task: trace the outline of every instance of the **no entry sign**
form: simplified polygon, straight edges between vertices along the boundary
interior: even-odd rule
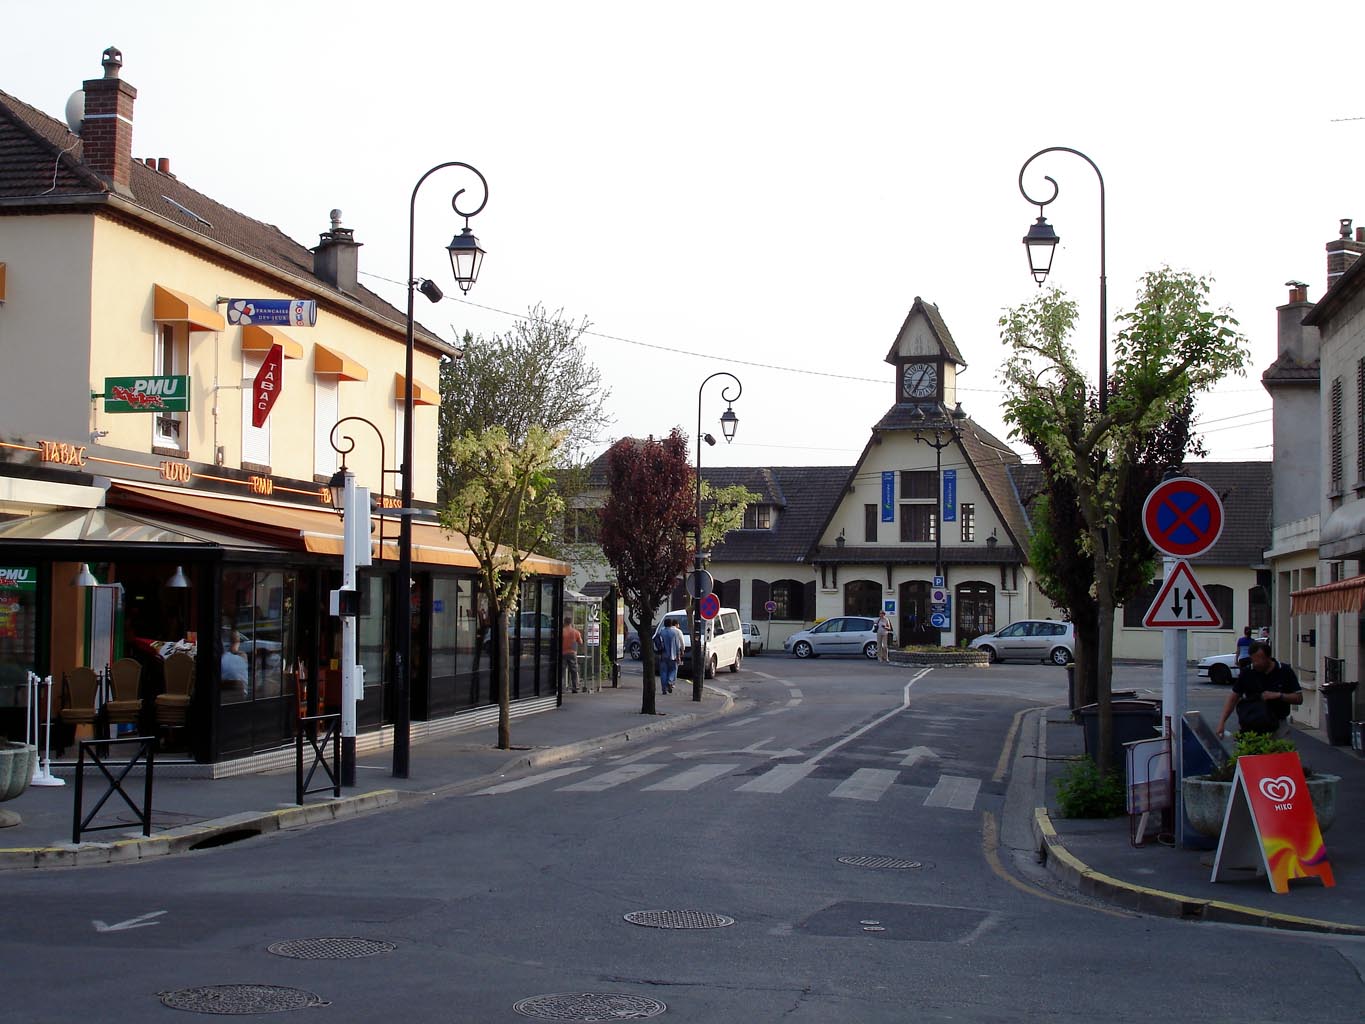
[[[1217,493],[1202,481],[1192,478],[1179,477],[1163,481],[1148,496],[1143,507],[1143,525],[1149,540],[1162,553],[1178,558],[1188,558],[1203,553],[1215,544],[1222,531],[1224,519],[1223,507]]]

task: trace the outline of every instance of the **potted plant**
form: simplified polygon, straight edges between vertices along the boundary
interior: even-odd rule
[[[38,756],[37,748],[31,745],[0,740],[0,801],[7,801],[20,795],[27,787],[33,775]],[[0,827],[8,827],[20,824],[22,818],[15,812],[0,810]]]
[[[1233,753],[1227,764],[1209,774],[1187,776],[1182,782],[1182,796],[1186,820],[1192,829],[1203,835],[1216,837],[1220,835],[1235,773],[1236,762],[1239,757],[1297,751],[1292,740],[1272,738],[1269,734],[1244,731],[1237,734]],[[1340,776],[1314,771],[1304,764],[1305,778],[1321,832],[1326,833],[1335,820],[1337,788]]]

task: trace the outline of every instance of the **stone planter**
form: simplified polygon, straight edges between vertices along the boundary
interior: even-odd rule
[[[986,667],[990,664],[988,655],[979,649],[943,648],[935,650],[891,650],[889,654],[891,663],[909,665],[926,665],[942,667]]]
[[[0,801],[7,801],[20,795],[27,787],[33,775],[38,759],[37,747],[19,743],[0,741]],[[17,813],[0,810],[0,827],[7,827],[19,824],[21,820]]]
[[[1220,835],[1227,803],[1233,783],[1213,780],[1207,776],[1190,776],[1183,779],[1182,792],[1186,820],[1192,829],[1203,835],[1216,838]],[[1325,773],[1316,773],[1307,779],[1307,785],[1321,832],[1326,833],[1335,820],[1337,787],[1341,777]]]

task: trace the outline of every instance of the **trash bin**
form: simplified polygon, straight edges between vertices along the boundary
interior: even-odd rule
[[[1139,700],[1116,700],[1112,702],[1114,731],[1111,755],[1111,768],[1127,776],[1123,743],[1155,738],[1161,728],[1162,706],[1161,701]],[[1098,704],[1090,704],[1078,709],[1076,713],[1080,718],[1084,730],[1085,752],[1095,758],[1099,745]]]
[[[1335,682],[1322,685],[1321,690],[1326,700],[1326,731],[1331,745],[1350,745],[1352,741],[1351,728],[1353,713],[1354,694],[1358,684],[1354,682]]]

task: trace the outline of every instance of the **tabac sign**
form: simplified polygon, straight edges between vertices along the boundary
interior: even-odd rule
[[[270,349],[253,381],[252,425],[258,429],[264,425],[279,395],[282,379],[283,350],[281,344],[275,344]]]
[[[190,376],[142,376],[138,377],[110,377],[105,379],[105,390],[102,396],[105,401],[104,410],[109,413],[163,412],[182,412],[190,410]]]

